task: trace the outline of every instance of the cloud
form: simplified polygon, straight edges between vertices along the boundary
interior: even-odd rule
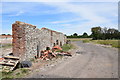
[[[59,4],[55,3],[57,4],[51,3],[44,3],[49,5],[52,6],[53,6],[59,9],[57,10],[60,12],[66,13],[65,12],[75,13],[73,14],[77,15],[81,16],[79,17],[87,20],[98,22],[100,23],[105,22],[103,23],[108,22],[109,22],[109,19],[105,18],[105,16],[99,16],[99,14],[101,14],[96,12],[97,8],[93,7],[91,7],[88,5],[78,5],[70,3],[65,3]],[[101,5],[101,9],[102,9],[104,13],[104,8],[105,6],[102,7]],[[108,6],[107,8],[109,8]]]
[[[118,2],[120,0],[0,0],[3,2]]]
[[[73,22],[76,21],[83,20],[80,18],[76,18],[74,19],[68,20],[56,21],[49,22],[49,23],[54,24],[67,23]]]
[[[16,13],[16,15],[22,14],[22,13],[30,11],[32,12],[31,9],[34,9],[36,6],[36,4],[31,3],[27,3],[19,2],[21,3],[17,2],[3,2],[2,5],[3,9],[2,7],[2,14],[12,14]]]
[[[41,0],[43,2],[37,3],[16,3],[18,4],[13,3],[9,3],[6,5],[4,5],[5,9],[4,7],[3,13],[8,13],[12,15],[10,16],[19,16],[24,14],[36,16],[37,15],[46,15],[46,17],[50,17],[52,13],[54,15],[54,14],[59,16],[61,14],[72,14],[76,16],[71,19],[70,17],[66,16],[60,17],[62,18],[57,18],[54,16],[53,15],[52,20],[51,20],[47,22],[46,20],[46,24],[57,24],[61,26],[63,26],[63,29],[62,27],[56,29],[62,32],[66,32],[64,33],[70,34],[74,32],[80,33],[80,34],[85,31],[90,33],[90,28],[96,26],[108,26],[113,25],[111,26],[117,25],[117,9],[117,4],[116,2],[110,3],[96,3],[92,2],[92,3],[72,2],[71,0],[67,0],[63,1],[64,0],[59,1],[62,3],[54,2],[53,0],[49,0],[49,2]],[[73,22],[77,22],[75,23],[73,25]],[[15,13],[17,14],[12,14]],[[107,1],[109,0],[105,0]],[[86,1],[88,0],[85,0]],[[13,7],[14,6],[16,7]],[[27,14],[28,13],[30,14]]]
[[[68,2],[72,0],[70,0],[2,0],[2,2]]]
[[[67,12],[74,13],[74,14],[79,16],[81,18],[85,20],[89,20],[92,24],[94,23],[98,24],[109,23],[111,22],[111,19],[106,17],[107,15],[114,16],[110,14],[115,14],[116,13],[117,14],[116,10],[117,12],[117,5],[115,6],[116,5],[105,6],[105,3],[103,7],[100,3],[99,6],[97,3],[96,6],[97,4],[96,8],[95,5],[93,6],[87,4],[85,5],[86,4],[82,5],[78,5],[70,3],[55,4],[53,3],[44,3],[51,6],[56,6],[54,7],[58,8],[59,12],[64,12],[62,13]],[[69,22],[69,19],[68,21],[56,21],[52,23],[56,23]],[[103,12],[106,12],[106,11],[110,13],[103,15],[105,16],[101,16],[99,15]],[[70,21],[74,21],[75,20],[70,20]],[[102,8],[97,8],[100,7]]]
[[[93,27],[99,26],[104,27],[111,27],[118,28],[117,25],[118,24],[117,21],[117,3],[98,3],[94,4],[96,3],[91,4],[93,3],[84,4],[84,3],[80,5],[81,4],[65,3],[59,4],[55,3],[57,4],[51,3],[45,3],[45,4],[56,7],[58,10],[60,12],[67,13],[65,12],[74,13],[74,15],[78,15],[78,19],[76,20],[69,20],[69,19],[65,21],[57,21],[51,22],[54,24],[65,23],[60,25],[63,26],[64,26],[64,30],[60,29],[58,30],[65,32],[63,33],[71,34],[75,32],[79,33],[80,34],[81,34],[86,31],[87,32],[90,34],[90,28]],[[77,21],[81,21],[84,20],[88,20],[86,21],[85,21],[81,23],[81,22],[76,24],[69,23],[69,22]],[[69,24],[67,24],[68,22]],[[79,20],[80,19],[82,20]],[[116,22],[113,22],[114,21]]]
[[[19,12],[15,14],[9,15],[7,16],[19,16],[24,13],[23,11],[19,11]]]

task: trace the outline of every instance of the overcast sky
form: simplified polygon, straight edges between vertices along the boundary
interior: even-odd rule
[[[45,27],[50,29],[58,31],[68,35],[75,33],[82,34],[86,31],[89,35],[91,32],[91,27],[102,26],[100,27],[116,28],[117,30],[118,26],[118,4],[117,0],[103,0],[105,1],[99,0],[85,0],[77,1],[79,0],[74,1],[70,0],[60,0],[62,1],[56,0],[56,2],[52,0],[32,0],[24,2],[26,0],[22,1],[22,0],[15,2],[15,0],[8,0],[10,1],[4,0],[4,2],[2,2],[2,11],[0,10],[1,15],[2,13],[2,33],[11,34],[12,34],[12,26],[11,26],[15,21],[19,21],[24,22],[35,25],[39,28]]]

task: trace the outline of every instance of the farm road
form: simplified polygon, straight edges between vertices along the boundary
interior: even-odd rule
[[[44,69],[42,70],[43,69],[38,69],[39,71],[34,72],[30,75],[27,77],[36,78],[118,78],[118,50],[113,48],[106,48],[99,45],[97,45],[89,43],[82,43],[82,41],[75,41],[77,42],[73,42],[78,46],[79,46],[78,51],[80,51],[80,54],[78,54],[76,53],[74,57],[67,59],[69,60],[63,61],[63,62],[59,64],[59,63],[55,66],[51,68]]]

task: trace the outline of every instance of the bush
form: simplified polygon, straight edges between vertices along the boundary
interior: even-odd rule
[[[61,51],[67,51],[73,48],[73,45],[71,44],[64,44],[62,47],[63,50]]]

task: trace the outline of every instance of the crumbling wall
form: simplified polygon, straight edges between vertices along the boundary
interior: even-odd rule
[[[56,45],[60,45],[61,46],[66,43],[66,36],[64,36],[64,34],[45,28],[40,29],[36,28],[36,26],[29,24],[17,21],[12,25],[13,33],[13,53],[15,56],[19,56],[23,62],[23,60],[29,60],[34,57],[36,56],[39,57],[40,55],[41,50],[45,50],[47,48],[45,47],[49,47],[51,48]]]
[[[12,32],[13,36],[12,34],[13,39],[12,43],[13,47],[13,51],[14,55],[19,56],[19,55],[23,55],[25,52],[25,28],[22,26],[26,26],[24,25],[26,24],[22,25],[18,22],[17,23],[17,20],[15,24],[12,24]]]

